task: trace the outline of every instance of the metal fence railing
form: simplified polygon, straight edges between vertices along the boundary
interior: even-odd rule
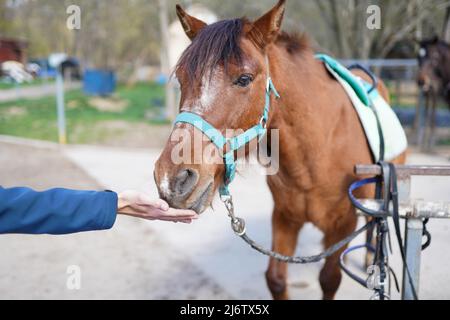
[[[391,104],[395,107],[413,107],[417,104],[418,88],[416,81],[418,66],[417,59],[373,59],[363,60],[347,59],[340,61],[345,65],[349,65],[357,63],[367,68],[384,81],[388,88],[391,96]]]
[[[450,177],[450,166],[403,165],[396,165],[398,180],[399,212],[400,216],[405,219],[404,244],[406,261],[411,275],[414,288],[419,289],[420,271],[423,230],[423,219],[450,219],[450,201],[445,201],[435,202],[416,199],[411,199],[411,178],[414,176],[435,176]],[[380,175],[382,168],[378,165],[357,165],[354,172],[358,175]],[[403,270],[402,293],[402,299],[409,300],[413,299],[413,289],[410,283],[406,279],[406,270]],[[374,210],[379,210],[384,205],[379,201],[370,199],[360,200],[365,207]]]

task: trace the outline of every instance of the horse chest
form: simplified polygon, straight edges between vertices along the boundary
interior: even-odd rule
[[[320,227],[329,217],[331,212],[335,210],[342,212],[346,212],[346,210],[339,210],[343,205],[347,206],[348,202],[345,193],[339,191],[336,180],[313,181],[307,186],[315,185],[315,187],[309,188],[303,188],[295,183],[283,185],[279,177],[274,176],[268,180],[270,188],[272,192],[275,204],[275,211],[280,212],[287,220],[299,222],[310,222]],[[338,213],[332,215],[335,217]]]

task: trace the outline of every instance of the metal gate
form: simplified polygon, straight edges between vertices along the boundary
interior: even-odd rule
[[[432,166],[410,165],[396,165],[398,182],[399,202],[399,212],[401,217],[405,219],[405,231],[404,242],[406,257],[406,261],[409,267],[413,280],[413,284],[419,294],[420,265],[422,244],[423,226],[423,219],[430,218],[450,218],[450,201],[437,201],[433,202],[422,200],[414,200],[410,198],[411,184],[411,176],[450,176],[450,166]],[[357,165],[354,172],[358,175],[381,175],[381,167],[378,165]],[[402,291],[402,299],[407,300],[413,300],[412,288],[406,278],[405,270],[403,270]],[[376,210],[380,210],[383,204],[382,200],[366,199],[360,199],[361,204],[370,209]],[[358,210],[358,215],[363,213]]]

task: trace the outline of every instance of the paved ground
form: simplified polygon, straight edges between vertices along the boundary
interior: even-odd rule
[[[50,84],[45,84],[33,86],[29,86],[14,88],[12,89],[0,90],[0,103],[22,99],[34,99],[56,94],[56,83],[48,83]],[[82,84],[79,82],[70,82],[65,84],[65,90],[80,88]]]
[[[0,296],[7,298],[30,297],[47,298],[57,297],[64,298],[221,298],[264,299],[270,298],[263,276],[268,260],[252,250],[231,232],[225,210],[216,198],[214,211],[210,210],[192,225],[170,224],[162,222],[137,221],[127,218],[120,218],[111,231],[55,237],[49,236],[32,237],[13,235],[1,236],[2,247],[13,248],[4,253],[0,261]],[[102,147],[74,146],[59,150],[52,147],[44,152],[36,148],[12,146],[8,144],[0,144],[0,181],[6,181],[8,185],[26,183],[32,174],[43,171],[39,181],[45,177],[47,172],[60,172],[56,179],[46,182],[55,185],[72,182],[95,188],[97,183],[104,187],[118,191],[130,188],[145,190],[157,196],[152,176],[153,164],[158,155],[159,150],[122,149]],[[263,177],[253,168],[237,178],[232,187],[237,213],[246,218],[249,232],[257,241],[270,246],[270,216],[272,201]],[[450,276],[447,271],[450,260],[448,247],[450,220],[433,220],[428,227],[433,235],[433,244],[423,254],[420,290],[422,298],[439,299],[450,299]],[[321,264],[291,266],[289,283],[292,299],[318,299],[321,295],[317,279]],[[436,178],[422,178],[413,180],[413,192],[416,197],[440,200],[449,200],[450,179]],[[320,252],[321,233],[308,224],[301,233],[297,254],[307,255]],[[70,264],[79,264],[83,271],[82,290],[74,292],[65,289],[65,268]],[[344,277],[337,299],[367,299],[371,293]],[[414,154],[410,158],[411,163],[432,164],[449,164],[445,158]],[[40,165],[38,159],[34,169],[25,170],[27,159],[37,159],[43,156],[47,165]],[[362,256],[357,254],[349,259],[356,269],[362,264]],[[67,162],[70,169],[66,171],[53,165],[56,162]],[[398,253],[392,262],[396,270],[400,270]],[[44,157],[54,153],[55,162]],[[68,172],[72,172],[70,181],[64,180]]]
[[[111,299],[177,299],[225,299],[231,297],[211,279],[180,250],[167,243],[144,221],[138,221],[125,217],[119,217],[113,230],[62,236],[39,236],[5,235],[0,236],[0,245],[3,249],[0,258],[0,299],[77,299],[81,298],[96,299],[104,298]],[[29,186],[40,190],[56,186],[84,189],[102,189],[98,182],[84,172],[78,165],[67,159],[59,149],[50,144],[40,144],[39,148],[8,143],[0,143],[0,181],[2,186]],[[67,271],[68,265],[77,265],[81,267],[82,277],[81,290],[73,291],[66,289]]]

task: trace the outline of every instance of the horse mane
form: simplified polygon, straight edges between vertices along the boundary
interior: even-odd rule
[[[427,39],[420,41],[420,46],[425,48],[429,46],[436,45],[439,47],[443,48],[450,49],[450,44],[441,39],[434,37],[435,38]]]
[[[201,78],[208,72],[212,72],[219,64],[223,64],[226,71],[229,63],[241,64],[243,55],[240,45],[240,40],[242,36],[245,25],[250,23],[247,18],[238,18],[240,19],[223,20],[206,26],[201,30],[181,56],[175,70],[184,69],[191,81]],[[276,43],[284,46],[289,54],[296,54],[310,47],[308,35],[304,34],[281,32],[277,39]]]
[[[440,40],[438,43],[438,45],[442,47],[443,48],[448,49],[446,50],[450,49],[450,44],[444,41],[445,40]]]
[[[288,33],[283,31],[277,38],[277,42],[284,45],[289,54],[294,54],[302,52],[311,48],[309,36],[305,33]]]

